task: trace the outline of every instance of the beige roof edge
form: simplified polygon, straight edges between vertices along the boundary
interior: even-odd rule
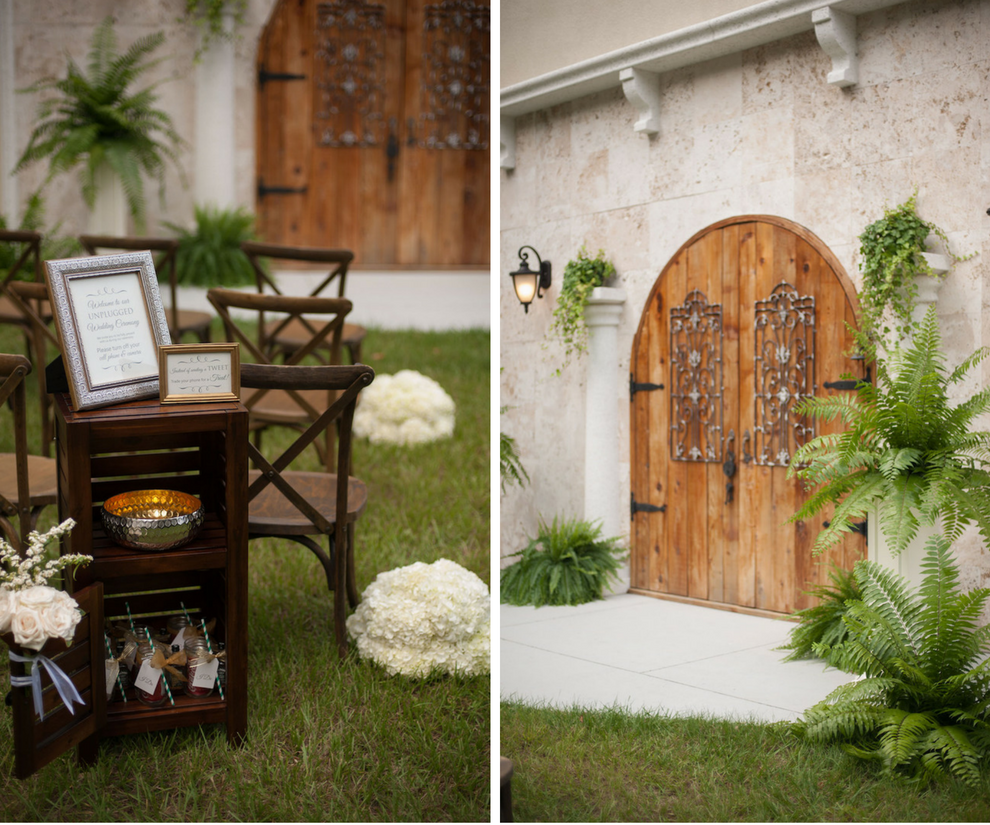
[[[811,15],[818,9],[829,8],[856,15],[901,4],[905,0],[839,0],[829,3],[818,0],[766,0],[753,6],[578,63],[502,89],[500,93],[500,115],[512,118],[573,100],[580,97],[620,85],[620,71],[629,68],[663,72],[766,44],[814,28]]]

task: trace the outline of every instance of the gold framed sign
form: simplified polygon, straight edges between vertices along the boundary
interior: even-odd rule
[[[240,382],[239,344],[194,344],[161,346],[159,350],[160,400],[162,404],[172,404],[239,400]]]
[[[47,280],[73,406],[80,411],[128,401],[154,397],[159,393],[158,347],[172,343],[162,304],[151,251],[108,255],[46,261]]]

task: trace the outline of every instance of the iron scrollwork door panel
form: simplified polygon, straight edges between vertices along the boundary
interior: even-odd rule
[[[769,298],[755,302],[754,382],[754,456],[756,464],[767,466],[788,466],[795,450],[814,437],[814,423],[803,416],[795,416],[794,407],[804,398],[814,395],[816,388],[814,381],[815,341],[815,296],[800,296],[796,288],[784,281],[773,289]]]
[[[723,377],[722,370],[722,308],[720,304],[710,305],[702,291],[693,290],[687,296],[684,304],[670,309],[671,411],[671,458],[681,461],[721,462]]]

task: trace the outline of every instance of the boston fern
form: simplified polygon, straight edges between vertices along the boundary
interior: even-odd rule
[[[90,208],[95,203],[97,170],[104,162],[120,177],[130,212],[139,228],[144,225],[143,172],[163,185],[166,158],[178,162],[177,150],[185,145],[166,113],[153,106],[157,99],[153,86],[129,94],[131,84],[160,61],[148,61],[149,55],[164,43],[164,34],[160,32],[140,38],[123,54],[118,53],[112,17],[108,17],[95,29],[88,56],[88,74],[69,58],[67,77],[60,79],[47,78],[24,92],[50,91],[58,93],[41,101],[38,110],[38,122],[14,171],[18,172],[32,162],[48,159],[49,169],[47,180],[82,163],[82,194]]]
[[[500,582],[501,603],[517,605],[576,605],[603,598],[603,590],[610,580],[615,579],[624,551],[617,546],[619,538],[601,538],[601,526],[582,520],[559,520],[555,517],[551,526],[540,520],[537,537],[531,540],[527,546],[509,557],[519,556],[520,560],[501,571]]]
[[[859,383],[854,396],[840,395],[804,399],[795,412],[829,421],[839,418],[848,426],[843,433],[818,436],[796,451],[788,471],[818,488],[790,520],[809,519],[828,505],[836,504],[828,526],[820,532],[813,549],[816,555],[837,543],[855,520],[867,517],[880,502],[880,525],[894,553],[901,553],[918,532],[919,518],[931,525],[941,516],[944,534],[951,540],[958,538],[966,524],[975,522],[985,542],[990,546],[990,476],[986,469],[990,455],[990,433],[971,431],[975,421],[990,409],[990,388],[984,388],[960,404],[949,405],[949,390],[990,352],[986,347],[977,350],[950,374],[947,370],[934,305],[929,308],[910,345],[894,351],[888,362],[876,360],[877,384]]]
[[[242,242],[256,239],[254,215],[244,208],[231,209],[197,205],[194,209],[196,225],[193,231],[166,221],[165,226],[178,235],[178,246],[175,263],[178,280],[182,284],[206,287],[218,286],[235,287],[255,285],[256,275],[250,260],[241,247]]]
[[[990,589],[982,588],[962,593],[946,539],[937,533],[927,542],[921,587],[913,593],[903,578],[875,562],[857,561],[855,574],[863,599],[848,602],[844,620],[850,638],[833,648],[819,644],[819,654],[827,661],[839,656],[866,678],[837,687],[824,701],[807,710],[793,730],[811,743],[839,743],[855,757],[880,761],[888,772],[906,773],[923,779],[948,773],[976,787],[990,755],[990,659],[985,658],[990,640],[990,626],[978,626]]]
[[[820,658],[815,645],[826,645],[834,649],[849,637],[849,630],[843,619],[847,612],[847,603],[861,599],[859,586],[852,571],[841,568],[833,563],[828,575],[830,583],[819,585],[807,592],[818,601],[813,606],[796,612],[793,617],[799,621],[790,632],[790,641],[776,649],[791,651],[783,661]],[[849,670],[849,665],[839,658],[833,658],[830,665],[842,670]]]

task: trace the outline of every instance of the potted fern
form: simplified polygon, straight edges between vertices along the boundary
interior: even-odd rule
[[[132,94],[131,86],[160,61],[149,56],[164,43],[165,35],[160,32],[137,39],[124,53],[118,53],[112,17],[105,18],[94,31],[88,56],[88,72],[69,59],[66,78],[45,78],[24,92],[50,91],[56,93],[42,100],[38,108],[38,120],[14,173],[37,161],[48,160],[48,172],[42,188],[56,175],[81,165],[82,194],[88,206],[98,214],[97,196],[113,198],[117,186],[139,232],[145,227],[143,173],[158,181],[160,194],[164,192],[164,173],[167,159],[178,163],[178,151],[184,144],[167,113],[155,107],[154,84]],[[107,219],[117,225],[90,226],[98,234],[126,234],[120,220]]]
[[[568,262],[565,267],[562,286],[547,334],[551,339],[556,338],[564,345],[564,362],[562,367],[567,365],[572,354],[584,352],[587,347],[587,332],[584,322],[585,307],[593,290],[603,285],[616,272],[613,264],[606,259],[604,251],[600,249],[594,258],[589,257],[585,246],[582,246],[576,258]]]
[[[961,257],[952,252],[945,232],[933,223],[923,220],[917,213],[917,189],[908,200],[896,207],[885,209],[883,217],[867,226],[860,236],[860,267],[862,275],[862,286],[859,296],[864,332],[875,342],[884,341],[901,342],[917,324],[913,314],[921,289],[925,288],[925,304],[933,303],[938,282],[954,264],[968,259],[973,256]],[[941,241],[947,255],[932,253],[927,248],[931,237]]]
[[[603,591],[611,580],[618,580],[617,574],[624,551],[618,546],[619,538],[602,538],[600,525],[577,519],[555,519],[550,525],[540,521],[537,535],[520,551],[508,557],[519,557],[519,561],[503,569],[500,576],[500,596],[502,603],[517,605],[576,605],[603,598]]]
[[[946,366],[934,304],[930,306],[908,346],[894,349],[888,360],[876,360],[877,384],[858,383],[855,394],[807,398],[796,407],[796,413],[828,421],[840,419],[848,426],[844,433],[819,435],[796,451],[787,473],[817,488],[790,521],[810,518],[829,506],[835,505],[828,526],[821,531],[812,550],[817,554],[834,545],[856,520],[868,518],[870,559],[895,563],[913,579],[918,580],[922,551],[916,540],[920,527],[932,532],[939,521],[948,540],[955,541],[967,524],[976,524],[984,541],[990,546],[990,433],[972,429],[982,415],[990,411],[990,388],[984,388],[959,404],[949,404],[950,389],[963,381],[968,372],[990,353],[986,347],[977,350],[950,373]]]
[[[178,235],[178,248],[176,254],[176,277],[180,284],[210,288],[214,286],[237,287],[256,284],[256,275],[250,261],[241,248],[242,242],[256,239],[253,214],[242,208],[230,209],[207,206],[196,206],[194,210],[196,227],[191,230],[166,221],[166,226]]]

